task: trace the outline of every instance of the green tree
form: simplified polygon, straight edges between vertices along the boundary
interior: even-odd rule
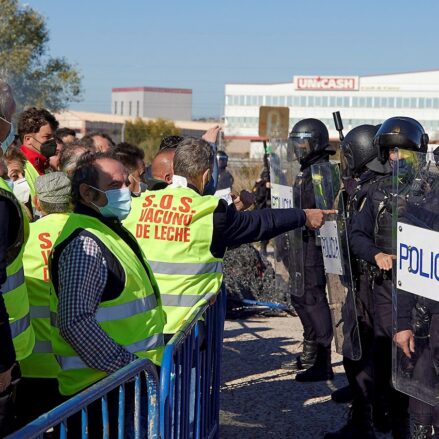
[[[145,151],[145,160],[148,164],[159,150],[160,142],[164,137],[172,135],[180,135],[180,129],[175,126],[174,122],[160,118],[155,120],[145,121],[139,118],[132,121],[127,121],[125,128],[125,140],[130,143],[137,145]]]
[[[17,0],[0,0],[0,77],[7,81],[13,89],[18,111],[29,106],[45,107],[53,111],[57,111],[67,108],[70,102],[79,101],[81,97],[81,77],[78,71],[62,57],[51,57],[48,52],[49,35],[44,18],[36,11],[27,5],[21,6]]]

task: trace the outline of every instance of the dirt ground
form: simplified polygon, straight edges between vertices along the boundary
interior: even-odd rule
[[[334,352],[332,359],[335,375],[334,381],[315,383],[299,383],[295,381],[292,365],[296,356],[301,350],[302,331],[299,319],[295,317],[254,317],[244,320],[226,321],[222,368],[221,409],[221,439],[322,438],[325,432],[337,430],[346,422],[348,406],[335,404],[330,397],[332,391],[345,385],[346,381],[341,362],[341,357]],[[379,438],[389,437],[385,435],[378,435]]]

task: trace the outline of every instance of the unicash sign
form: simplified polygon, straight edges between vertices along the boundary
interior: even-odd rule
[[[397,284],[398,288],[423,297],[438,300],[439,276],[439,232],[433,231],[402,223],[398,223],[397,240]]]
[[[351,91],[359,89],[359,78],[355,76],[337,77],[339,76],[295,76],[294,78],[295,90],[309,90],[314,91],[318,90],[333,91]]]

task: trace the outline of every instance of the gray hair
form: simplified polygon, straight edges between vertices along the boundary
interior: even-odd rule
[[[207,169],[213,170],[214,153],[210,144],[206,141],[204,139],[189,137],[180,142],[175,152],[173,164],[174,174],[182,176],[189,180],[193,180],[200,177]]]
[[[59,162],[59,166],[60,170],[64,172],[70,176],[73,174],[82,155],[88,152],[95,152],[95,148],[90,146],[87,142],[83,142],[80,140],[73,140],[75,141],[66,144],[62,150],[60,154]]]

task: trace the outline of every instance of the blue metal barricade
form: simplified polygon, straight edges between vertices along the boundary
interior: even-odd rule
[[[174,336],[166,346],[162,362],[160,389],[161,400],[160,417],[160,427],[162,439],[207,439],[219,437],[219,401],[221,357],[226,305],[226,290],[222,288],[215,303],[211,307],[207,304],[200,307],[192,317]]]
[[[101,400],[102,422],[102,437],[105,439],[109,437],[109,426],[110,422],[109,407],[107,398],[110,391],[118,388],[117,402],[118,406],[118,415],[117,428],[119,439],[130,437],[137,439],[144,438],[147,433],[148,439],[159,439],[159,414],[160,402],[157,368],[147,359],[138,359],[118,371],[86,389],[6,438],[7,439],[24,439],[43,438],[43,434],[53,428],[60,431],[58,436],[62,439],[74,437],[68,434],[68,422],[70,427],[73,415],[78,417],[76,426],[81,432],[81,439],[89,438],[88,412],[87,408],[95,401]],[[128,399],[126,389],[127,383],[131,385],[133,380],[133,402]],[[132,417],[127,414],[127,406],[134,407]],[[146,392],[140,391],[146,387]],[[80,436],[75,434],[75,438]]]

